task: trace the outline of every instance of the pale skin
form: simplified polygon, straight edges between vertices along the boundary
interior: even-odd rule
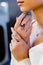
[[[23,14],[21,16],[19,16],[17,20],[18,22],[16,22],[15,26],[14,26],[14,28],[12,28],[12,40],[11,39],[10,50],[11,50],[11,52],[15,58],[19,61],[22,60],[28,57],[28,52],[30,48],[30,41],[28,41],[31,33],[32,25],[31,26],[29,26],[29,29],[28,26],[23,28],[22,30],[21,28],[20,25],[18,25],[18,23],[20,24],[21,21],[22,19],[25,16],[25,14]],[[28,12],[28,11],[33,10],[34,13],[35,15],[37,20],[38,20],[38,23],[43,30],[43,0],[30,0],[28,1],[28,0],[23,0],[24,1],[24,4],[22,4],[22,6],[19,6],[22,12],[25,13]],[[40,33],[38,39],[34,42],[34,46],[41,43],[41,42],[43,42],[43,32]],[[28,20],[29,17],[27,16],[27,17],[25,17],[25,20],[23,21],[23,23],[26,22],[26,18]],[[28,32],[25,33],[25,29],[27,30]],[[17,42],[19,38],[19,42]],[[14,31],[17,33],[14,33]],[[21,31],[22,33],[20,33]],[[27,23],[30,24],[30,23]],[[19,18],[21,18],[19,19]],[[19,28],[17,29],[17,28]],[[24,29],[24,28],[26,28]],[[24,34],[26,34],[24,35]],[[17,0],[18,1],[18,0]],[[22,0],[21,1],[22,1]],[[40,15],[39,15],[40,14]],[[27,24],[26,25],[27,25]],[[27,29],[28,29],[28,30]],[[18,34],[19,33],[19,34]],[[29,33],[29,34],[28,34]]]
[[[16,19],[16,25],[15,23],[14,30],[27,42],[28,40],[28,36],[30,35],[32,26],[31,21],[32,21],[31,16],[27,15],[26,16],[24,19],[22,18],[26,15],[23,13]],[[23,22],[22,20],[23,19]],[[22,22],[21,23],[21,21],[22,21]],[[23,25],[24,24],[26,25]],[[22,26],[21,27],[21,25],[22,25]]]
[[[29,19],[31,18],[29,16],[26,16],[25,20],[28,20],[24,22],[24,23],[26,22],[27,23],[27,25],[25,25],[25,29],[24,28],[21,30],[21,29],[19,29],[20,28],[20,22],[22,25],[23,23],[21,23],[22,18],[26,15],[23,13],[19,16],[19,19],[16,21],[16,24],[15,24],[14,28],[11,28],[12,31],[12,39],[10,44],[10,49],[13,54],[13,55],[19,61],[28,57],[28,51],[30,47],[30,40],[29,40],[29,37],[31,33],[32,25],[29,25],[29,24],[31,24],[31,20],[28,22]],[[29,25],[29,27],[27,25]],[[25,30],[27,30],[26,32]],[[20,34],[18,35],[18,33]],[[20,33],[20,32],[22,32]],[[21,35],[19,36],[19,35]],[[20,36],[22,36],[20,37]],[[23,20],[24,21],[24,20]],[[30,27],[30,28],[29,28]],[[21,38],[22,37],[22,38]]]

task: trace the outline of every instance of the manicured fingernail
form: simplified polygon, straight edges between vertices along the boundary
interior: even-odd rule
[[[14,33],[15,32],[12,26],[11,29],[12,33]]]

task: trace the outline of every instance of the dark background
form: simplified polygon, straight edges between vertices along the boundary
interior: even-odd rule
[[[0,2],[8,2],[9,6],[9,13],[11,18],[12,16],[12,18],[16,16],[17,14],[17,17],[20,13],[19,6],[18,8],[16,0],[0,0]]]
[[[7,26],[7,33],[8,33],[8,44],[10,44],[10,41],[11,41],[11,29],[10,28],[13,27],[16,21],[16,17],[18,17],[21,14],[21,12],[18,6],[17,6],[17,3],[16,0],[0,0],[0,4],[1,2],[8,2],[8,6],[9,6],[9,17],[10,18],[9,21],[6,26]],[[9,45],[8,45],[8,49],[9,49],[9,58],[10,58],[9,62],[5,62],[5,64],[2,65],[10,65],[10,60],[11,60],[11,53],[10,53]],[[0,50],[2,52],[3,51],[4,54],[4,52],[3,49],[5,49],[3,44],[2,45],[0,45],[0,48],[1,48],[1,46],[2,46],[2,50]],[[1,37],[0,38],[2,38],[4,43],[4,38],[3,35],[1,34],[2,32],[0,33],[1,34]],[[2,55],[3,57],[4,55]],[[0,29],[1,30],[1,28]],[[2,41],[2,40],[0,39]],[[2,58],[4,58],[2,57]],[[2,37],[3,37],[3,38]],[[2,60],[2,59],[1,60]]]
[[[9,38],[8,36],[9,40],[9,44],[10,43],[11,37],[11,32],[10,28],[13,27],[16,21],[16,17],[18,17],[21,13],[21,12],[18,6],[17,7],[17,3],[16,0],[0,0],[0,2],[8,2],[9,8],[9,12],[10,20],[7,26],[8,26],[8,30]]]

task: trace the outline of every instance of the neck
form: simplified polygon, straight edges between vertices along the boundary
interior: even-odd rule
[[[41,6],[38,8],[37,8],[34,10],[33,11],[35,15],[39,25],[43,28],[43,5]]]

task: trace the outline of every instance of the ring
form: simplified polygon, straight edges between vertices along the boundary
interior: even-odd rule
[[[21,26],[21,27],[25,27],[25,24],[24,24],[22,25]]]
[[[17,40],[16,38],[17,42],[19,42],[18,38]]]

